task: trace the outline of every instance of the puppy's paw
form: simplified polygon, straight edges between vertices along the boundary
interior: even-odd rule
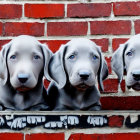
[[[45,116],[27,116],[27,123],[33,125],[37,125],[42,123],[46,121],[46,120]]]

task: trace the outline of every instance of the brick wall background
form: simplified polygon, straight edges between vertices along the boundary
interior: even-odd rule
[[[140,110],[140,93],[132,90],[128,90],[125,86],[125,81],[124,79],[119,87],[118,83],[117,78],[110,68],[110,64],[112,53],[118,48],[119,44],[123,43],[135,34],[140,33],[140,1],[138,0],[95,0],[67,0],[69,1],[61,0],[0,0],[0,47],[9,41],[16,36],[23,34],[26,34],[36,36],[38,40],[44,43],[47,43],[50,49],[54,52],[59,48],[61,44],[64,44],[73,38],[78,37],[82,37],[90,39],[102,47],[103,53],[108,63],[109,69],[109,75],[108,79],[104,81],[104,85],[105,91],[101,95],[101,101],[103,110]],[[104,135],[94,134],[90,135],[82,134],[74,134],[69,137],[69,140],[77,140],[108,139],[114,140],[129,139],[139,139],[140,135],[139,133],[135,133],[125,134],[129,131],[124,131],[120,134],[108,134]],[[68,139],[63,132],[59,134],[35,134],[23,135],[23,133],[14,134],[4,133],[0,134],[0,139],[7,140],[11,137],[11,139],[18,140],[35,140],[39,139],[41,140],[48,139],[55,140],[53,139],[62,140],[65,138]],[[49,82],[44,81],[46,88]],[[113,130],[109,128],[109,132],[115,132],[110,130]],[[75,131],[70,130],[71,134]],[[116,132],[120,132],[117,128]],[[94,131],[88,131],[93,133]],[[100,131],[96,131],[97,134]],[[69,132],[65,132],[65,134],[69,133]]]

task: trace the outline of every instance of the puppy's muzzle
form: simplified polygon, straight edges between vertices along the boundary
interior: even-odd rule
[[[134,79],[134,80],[139,81],[140,79],[140,70],[133,70],[131,73]]]
[[[30,74],[18,74],[18,79],[20,82],[24,84],[25,82],[26,84],[27,79],[28,81],[29,75]]]
[[[90,74],[91,73],[87,70],[80,70],[78,74],[79,74],[80,78],[83,80],[87,80],[89,78]]]

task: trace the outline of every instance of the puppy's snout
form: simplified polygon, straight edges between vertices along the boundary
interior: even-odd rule
[[[18,79],[21,83],[25,83],[28,79],[29,78],[29,74],[18,74]]]
[[[80,70],[79,73],[80,78],[84,80],[87,80],[89,78],[90,74],[91,73],[87,70]]]
[[[140,80],[140,70],[134,70],[130,73],[132,73],[132,75],[136,81]]]

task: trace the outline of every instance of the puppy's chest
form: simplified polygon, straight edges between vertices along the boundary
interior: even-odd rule
[[[72,98],[72,99],[74,106],[79,107],[77,108],[82,108],[84,104],[84,99],[83,94],[79,94],[74,97],[76,98]]]
[[[84,94],[82,93],[78,93],[74,92],[76,93],[71,93],[71,95],[66,95],[67,97],[62,96],[65,98],[63,100],[65,105],[71,108],[78,109],[78,110],[84,108],[85,104],[84,98]]]

